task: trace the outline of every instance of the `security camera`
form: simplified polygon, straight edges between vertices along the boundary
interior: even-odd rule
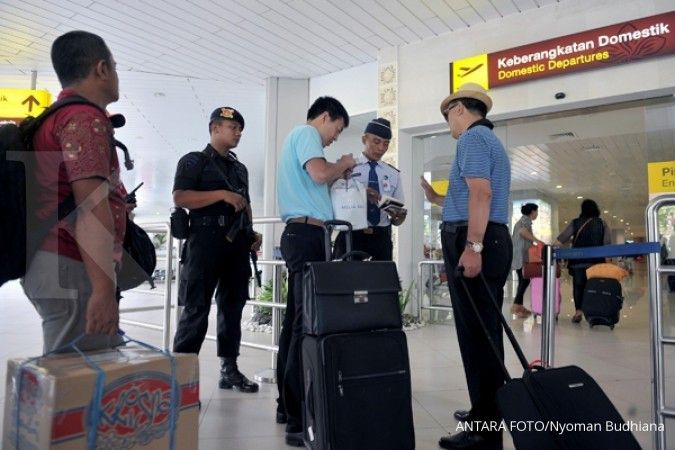
[[[567,96],[566,95],[564,92],[559,92],[555,94],[555,99],[559,99],[557,100],[563,99]]]

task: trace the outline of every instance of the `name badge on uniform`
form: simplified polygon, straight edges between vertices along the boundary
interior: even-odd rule
[[[390,192],[392,189],[391,182],[390,184],[389,177],[386,175],[385,175],[382,182],[382,188],[384,192]]]

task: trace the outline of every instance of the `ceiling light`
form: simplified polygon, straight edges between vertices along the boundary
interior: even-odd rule
[[[536,175],[539,173],[537,171],[533,171],[532,170],[531,175]]]
[[[577,199],[583,199],[583,196],[577,196]]]
[[[564,186],[561,185],[556,185],[556,189],[560,189]]]
[[[569,223],[567,222],[569,221],[564,221],[565,224]]]
[[[619,219],[621,220],[619,221],[623,223],[625,221],[623,219]]]
[[[624,224],[627,225],[627,226],[631,224],[627,222]]]
[[[607,214],[610,212],[608,210],[604,210],[604,213]]]
[[[613,218],[617,218],[617,216],[615,215],[612,216]]]
[[[437,137],[436,135],[433,135],[429,138],[434,139],[438,138]]]

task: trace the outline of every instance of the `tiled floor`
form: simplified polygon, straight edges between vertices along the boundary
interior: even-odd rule
[[[577,364],[588,371],[600,383],[626,420],[652,422],[650,377],[649,314],[644,267],[638,267],[635,275],[624,283],[625,304],[621,321],[614,331],[604,328],[589,329],[588,324],[574,325],[569,319],[573,310],[569,280],[563,279],[563,305],[556,336],[555,365]],[[456,429],[457,423],[451,416],[451,411],[469,405],[454,329],[451,321],[429,325],[407,333],[412,366],[413,404],[417,449],[436,449],[439,437]],[[214,343],[207,340],[200,357],[202,408],[199,433],[199,450],[264,450],[285,449],[283,427],[274,423],[276,385],[263,384],[259,393],[251,395],[219,390],[217,386],[218,366]],[[35,355],[41,352],[40,324],[34,311],[17,284],[13,283],[0,288],[2,314],[0,320],[0,338],[4,345],[0,346],[0,377],[4,379],[6,358]],[[531,332],[524,332],[523,320],[511,320],[516,335],[523,346],[528,359],[538,359],[540,346],[540,325],[535,325]],[[268,352],[244,348],[239,362],[243,372],[250,376],[259,370],[270,366],[271,358]],[[161,333],[124,325],[127,334],[161,346]],[[131,294],[123,302],[129,307],[161,304],[161,297]],[[675,296],[671,293],[664,305],[664,314],[670,330],[675,330],[675,319],[668,314],[675,309]],[[161,323],[161,316],[159,312],[126,314],[128,318]],[[272,336],[259,333],[245,332],[245,341],[269,342]],[[513,374],[520,374],[519,366],[513,354],[507,352],[507,365]],[[644,448],[651,448],[651,434],[637,431],[636,436]],[[505,436],[505,449],[514,448],[509,436]],[[666,360],[674,361],[673,353],[669,352]],[[0,406],[4,405],[4,391],[0,398]],[[675,373],[675,368],[670,366],[669,376]],[[671,441],[675,446],[675,435]]]

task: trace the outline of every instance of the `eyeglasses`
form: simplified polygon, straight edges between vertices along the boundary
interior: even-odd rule
[[[459,104],[459,102],[455,102],[448,105],[448,107],[444,110],[444,114],[447,120],[447,115],[449,114],[450,110],[451,110]]]

